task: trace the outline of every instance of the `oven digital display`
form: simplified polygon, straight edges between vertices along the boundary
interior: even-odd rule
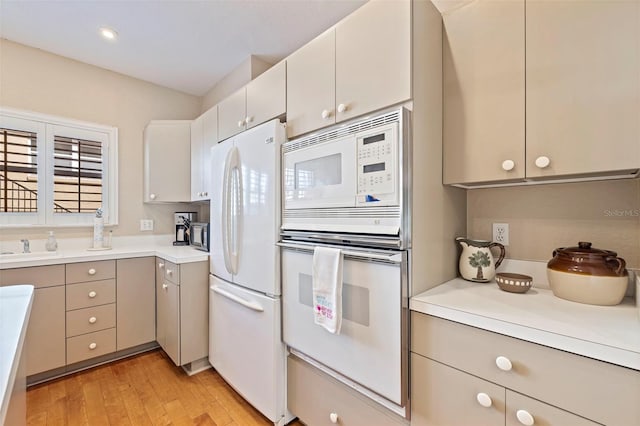
[[[365,165],[363,167],[363,173],[369,173],[373,172],[384,171],[386,163],[382,162],[381,163],[377,163]]]
[[[385,133],[381,133],[373,136],[363,138],[363,145],[366,145],[372,143],[383,141],[385,140]]]

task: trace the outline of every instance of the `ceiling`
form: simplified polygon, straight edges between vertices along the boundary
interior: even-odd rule
[[[197,96],[203,95],[223,77],[252,55],[271,63],[279,61],[366,2],[366,0],[0,0],[0,37]],[[99,34],[100,26],[110,26],[118,32],[117,41],[106,41]]]

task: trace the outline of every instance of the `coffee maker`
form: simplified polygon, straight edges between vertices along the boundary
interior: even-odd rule
[[[175,230],[175,240],[173,243],[174,246],[188,245],[190,244],[190,240],[189,236],[191,223],[197,221],[197,212],[177,212],[174,214]]]

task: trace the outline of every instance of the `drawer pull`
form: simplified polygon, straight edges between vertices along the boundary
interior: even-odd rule
[[[88,294],[88,297],[91,298],[95,298],[97,295],[98,294],[94,291],[90,291]]]
[[[166,270],[167,275],[171,276],[173,273],[173,271],[169,269]]]
[[[339,417],[337,413],[330,413],[329,418],[331,422],[332,423],[337,424],[338,422]]]
[[[515,162],[512,160],[504,160],[502,164],[502,169],[505,171],[509,171],[513,170],[515,166]]]
[[[88,270],[88,274],[90,275],[94,275],[96,274],[96,270],[93,268],[92,268]]]
[[[164,263],[158,263],[158,265],[159,269],[163,269],[165,265]]]
[[[476,398],[479,404],[484,407],[488,408],[492,406],[492,401],[491,397],[487,394],[483,392],[479,392],[481,393],[478,393]]]
[[[522,425],[529,426],[533,426],[535,422],[534,418],[528,411],[524,410],[517,410],[516,415],[516,416],[518,420]]]
[[[90,343],[88,347],[89,347],[90,350],[93,350],[97,348],[97,344],[95,343]]]
[[[549,166],[550,162],[550,160],[548,157],[544,156],[540,156],[535,160],[535,164],[538,168],[543,169]]]
[[[168,289],[168,284],[164,283],[163,282],[162,287],[164,290]]]
[[[510,360],[506,357],[502,356],[498,356],[495,361],[498,368],[504,371],[511,371],[512,369],[512,364]]]
[[[97,319],[95,316],[89,318],[89,323],[92,324],[96,323]]]

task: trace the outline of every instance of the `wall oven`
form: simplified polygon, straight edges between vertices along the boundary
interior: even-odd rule
[[[314,323],[312,296],[312,268],[314,244],[289,242],[279,244],[282,248],[283,294],[283,339],[294,354],[400,415],[405,416],[408,391],[408,299],[407,251],[400,251],[350,248],[343,250],[342,326],[339,334],[332,334]]]
[[[317,134],[288,142],[283,145],[283,180],[284,208],[282,230],[285,235],[296,231],[362,234],[399,237],[401,241],[396,247],[406,244],[400,231],[408,235],[407,218],[402,215],[409,211],[407,192],[409,184],[406,163],[408,156],[408,112],[404,109],[398,109],[370,117]]]

